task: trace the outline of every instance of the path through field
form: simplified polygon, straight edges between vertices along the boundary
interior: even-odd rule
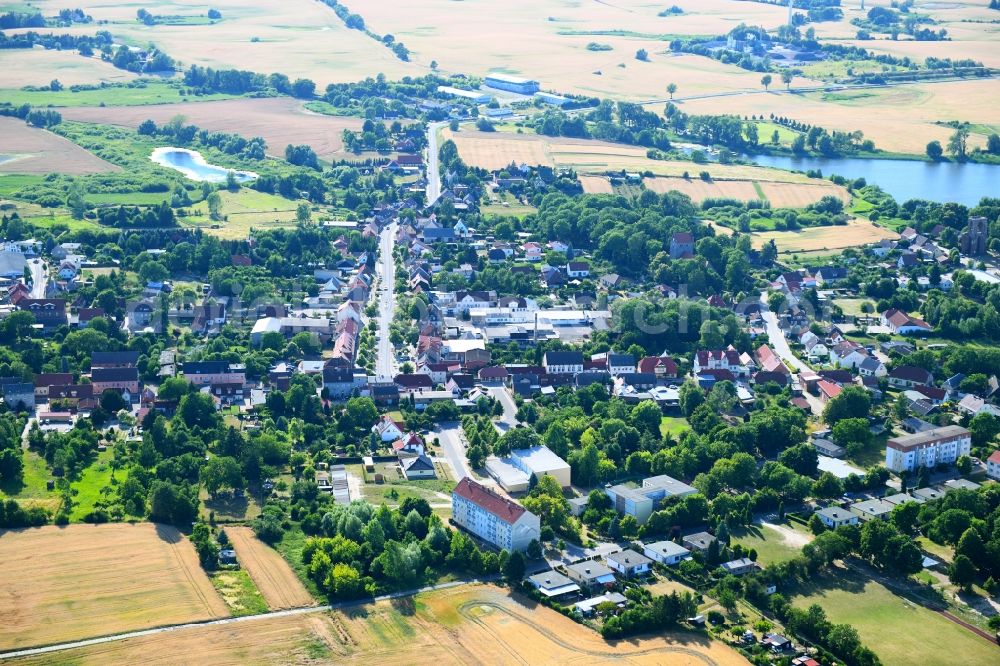
[[[279,553],[258,539],[250,527],[227,527],[225,531],[236,551],[238,560],[249,575],[272,610],[285,609],[315,605],[315,601],[289,566]]]

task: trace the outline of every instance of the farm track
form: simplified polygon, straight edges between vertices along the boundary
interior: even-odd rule
[[[912,85],[924,85],[928,84],[994,80],[1000,78],[1000,73],[987,76],[979,77],[962,77],[937,79],[917,81],[904,81],[880,84],[833,84],[786,89],[760,90],[752,89],[720,92],[669,98],[658,98],[636,102],[641,106],[660,104],[727,97],[737,97],[766,94],[791,95],[812,92],[837,92],[846,90],[891,88]]]
[[[248,527],[234,527],[226,530],[241,564],[255,584],[271,610],[279,610],[316,605],[314,600],[279,554],[258,540]]]
[[[571,652],[595,658],[620,659],[651,654],[669,653],[680,654],[694,658],[710,666],[715,666],[717,662],[709,658],[702,652],[688,648],[660,646],[623,654],[618,652],[587,649],[572,644],[564,640],[554,633],[542,627],[530,618],[494,602],[484,601],[469,601],[459,606],[458,613],[466,619],[476,624],[492,636],[509,653],[520,662],[526,665],[530,663],[518,654],[478,616],[471,612],[475,608],[487,607],[524,623],[555,644]]]

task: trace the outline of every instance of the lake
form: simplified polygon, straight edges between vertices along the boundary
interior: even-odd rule
[[[160,165],[177,170],[190,179],[197,181],[205,181],[215,183],[226,182],[229,171],[233,171],[237,182],[244,183],[255,179],[259,176],[252,172],[234,170],[207,163],[199,152],[181,148],[171,147],[162,147],[154,150],[151,156],[151,160]]]
[[[891,195],[899,203],[912,199],[922,199],[939,202],[956,202],[971,207],[977,205],[983,196],[1000,197],[1000,165],[973,163],[935,162],[881,159],[797,157],[778,155],[754,155],[746,157],[759,165],[797,171],[820,170],[825,178],[835,174],[850,179],[864,178],[869,184],[876,184]]]

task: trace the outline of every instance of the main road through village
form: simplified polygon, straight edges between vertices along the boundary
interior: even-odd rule
[[[393,250],[397,226],[395,221],[382,230],[379,239],[379,260],[378,267],[380,278],[380,284],[378,294],[378,319],[376,375],[379,382],[391,381],[394,375],[394,352],[390,336],[391,324],[394,316],[395,302],[395,267]]]

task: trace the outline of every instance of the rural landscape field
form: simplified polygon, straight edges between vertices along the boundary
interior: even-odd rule
[[[0,0],[0,664],[661,664],[699,666],[986,666],[1000,659],[1000,0],[173,0],[161,2]]]

